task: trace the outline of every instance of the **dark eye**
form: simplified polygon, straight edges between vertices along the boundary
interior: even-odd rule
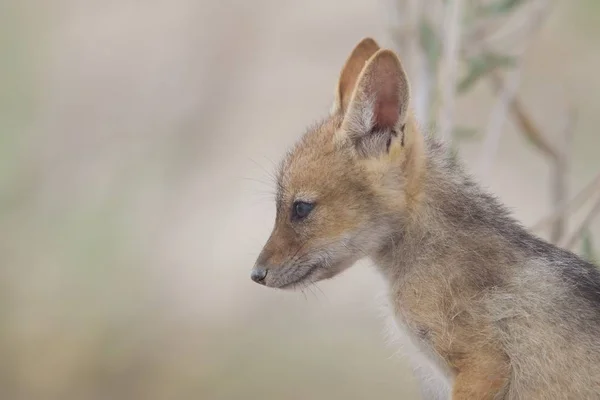
[[[293,219],[302,219],[306,217],[311,211],[315,205],[310,203],[301,201],[296,201],[298,202],[294,202],[293,207],[292,213]]]

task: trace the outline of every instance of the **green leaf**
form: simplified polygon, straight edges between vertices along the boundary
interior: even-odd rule
[[[592,235],[588,227],[582,234],[582,242],[581,254],[584,258],[590,262],[595,263],[597,262],[596,254],[594,248]]]
[[[457,140],[471,140],[478,139],[479,137],[479,133],[477,129],[472,127],[464,126],[456,126],[453,131],[452,136],[454,138]]]
[[[492,71],[498,68],[507,68],[515,65],[515,58],[508,56],[500,55],[492,53],[486,53],[468,60],[468,73],[458,82],[457,91],[460,95],[468,90],[483,77]]]
[[[480,13],[484,16],[494,16],[500,14],[506,14],[525,2],[524,0],[498,0],[482,7],[481,6]]]

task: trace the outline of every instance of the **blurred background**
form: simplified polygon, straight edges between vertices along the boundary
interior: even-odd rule
[[[598,203],[588,206],[597,189],[600,108],[600,2],[595,0],[549,1],[529,0],[331,1],[65,0],[5,0],[0,3],[0,398],[9,400],[96,399],[417,399],[411,372],[393,344],[386,344],[381,304],[382,283],[368,261],[303,293],[269,290],[250,281],[249,272],[273,225],[274,211],[272,173],[283,154],[311,122],[328,114],[339,70],[355,44],[366,35],[399,52],[410,72],[419,119],[453,144],[473,173],[503,200],[523,223],[555,242],[593,259]]]

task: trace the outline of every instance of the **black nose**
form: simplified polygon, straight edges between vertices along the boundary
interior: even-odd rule
[[[256,267],[252,270],[251,275],[251,279],[256,282],[261,284],[265,284],[264,280],[267,274],[267,270],[265,268],[257,267]]]

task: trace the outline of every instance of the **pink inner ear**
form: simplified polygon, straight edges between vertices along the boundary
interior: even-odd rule
[[[376,126],[384,128],[392,128],[398,123],[400,109],[399,104],[399,100],[396,94],[380,94],[375,111],[375,122]]]
[[[354,120],[364,121],[370,119],[363,128],[369,130],[394,129],[405,116],[400,114],[404,112],[408,98],[408,85],[399,60],[395,54],[388,50],[379,50],[367,64],[359,78],[359,82],[352,99],[352,113],[360,113],[352,116]]]

